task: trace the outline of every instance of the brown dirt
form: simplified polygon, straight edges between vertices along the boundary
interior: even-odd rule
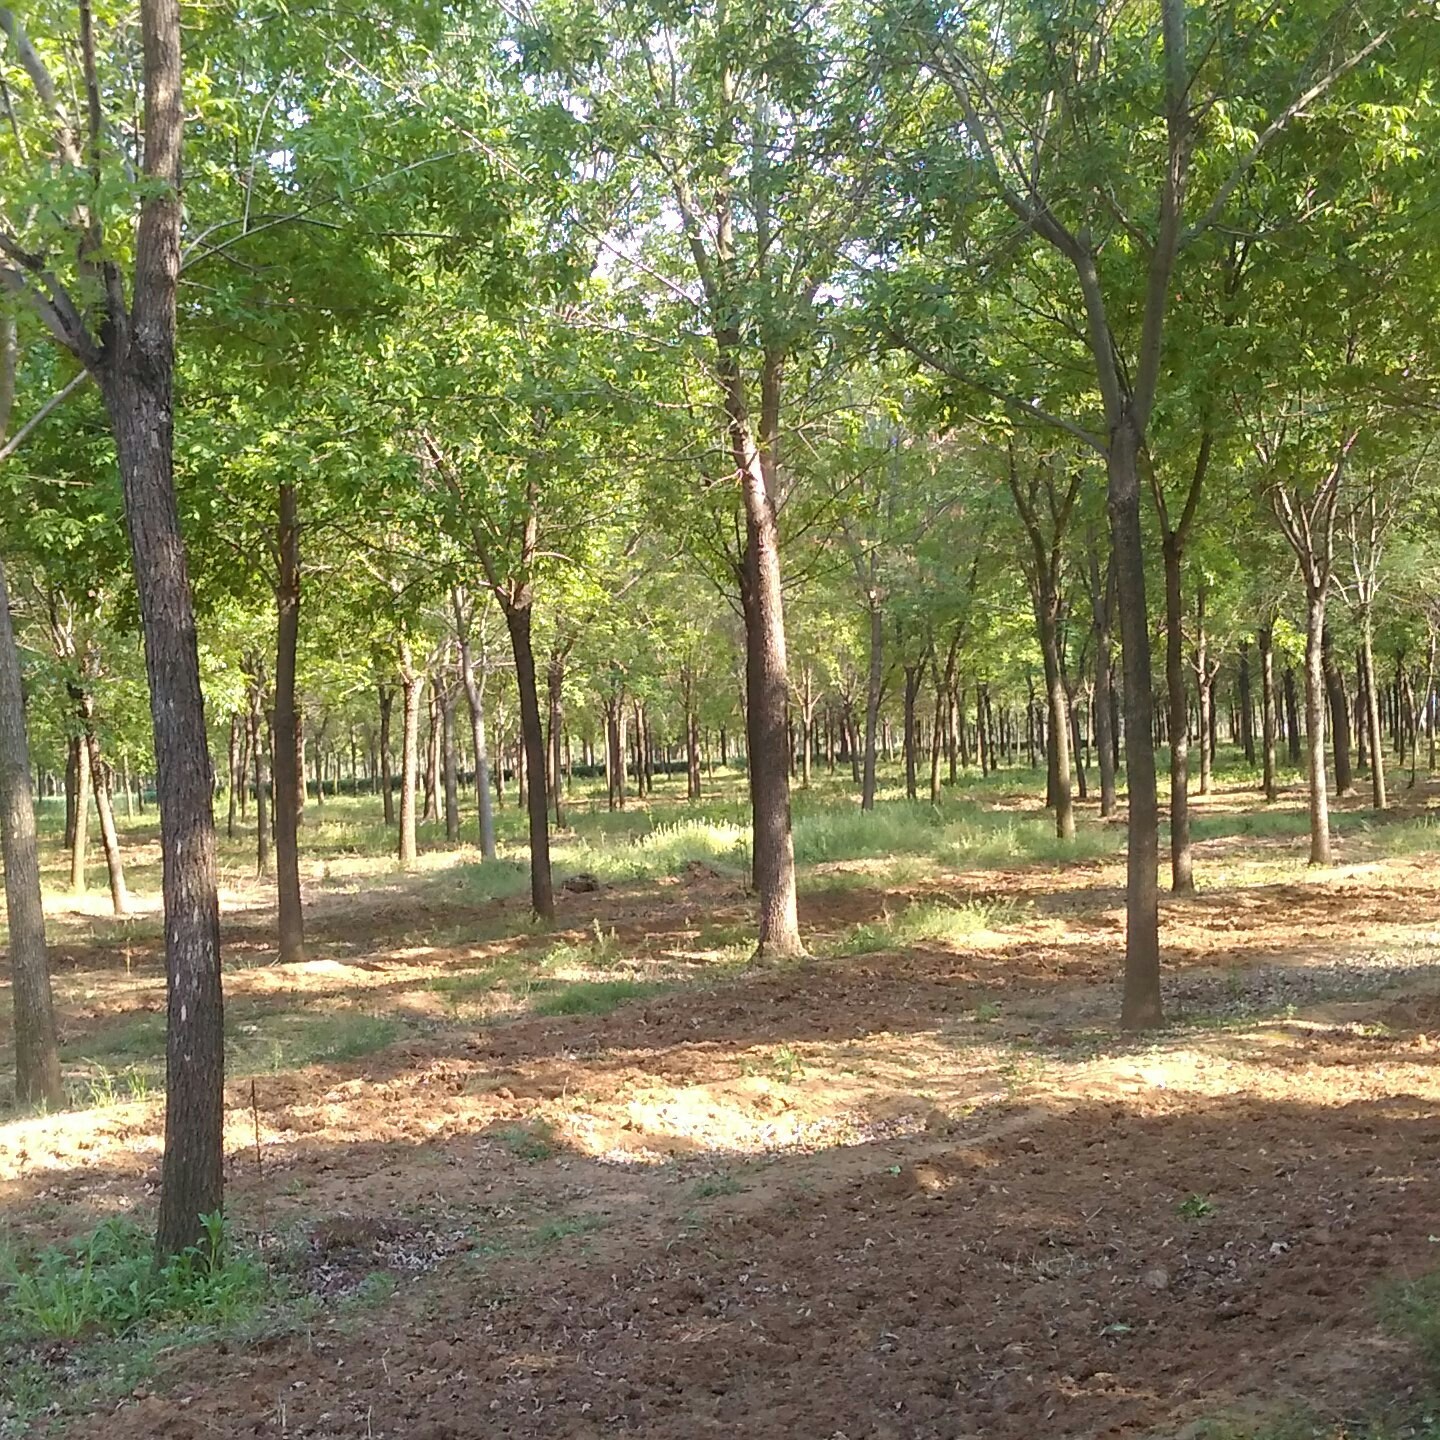
[[[612,1434],[890,1440],[1172,1434],[1198,1417],[1298,1400],[1343,1403],[1400,1373],[1405,1358],[1374,1326],[1376,1285],[1433,1265],[1440,1131],[1440,995],[1421,963],[1433,954],[1440,893],[1419,861],[1357,865],[1326,880],[1233,888],[1164,907],[1171,1004],[1207,1022],[1138,1042],[1111,1032],[1121,938],[1117,864],[943,875],[922,893],[1023,900],[1012,922],[957,949],[939,945],[732,974],[692,963],[679,988],[601,1016],[497,1018],[436,1008],[429,979],[502,956],[515,941],[426,943],[424,934],[503,921],[520,902],[447,910],[392,894],[364,912],[321,906],[315,922],[317,960],[302,969],[244,968],[230,979],[236,1001],[337,1002],[420,1017],[419,1028],[377,1055],[232,1084],[230,1198],[238,1224],[271,1245],[323,1308],[299,1333],[176,1353],[153,1389],[72,1427],[74,1436],[138,1437],[596,1437]],[[0,1202],[22,1232],[61,1233],[149,1201],[159,1149],[159,1108],[152,1101],[0,1127]],[[746,904],[723,877],[696,871],[682,884],[565,895],[566,924],[615,930],[626,951],[669,965],[698,927],[743,919]],[[66,1025],[82,1036],[155,1003],[157,975],[111,954],[83,957],[84,985],[67,992]],[[846,889],[810,897],[804,923],[819,937],[896,908],[905,895]],[[343,1313],[337,1303],[377,1268],[400,1279],[399,1294],[378,1310]],[[1198,1194],[1209,1212],[1189,1218],[1180,1207]]]

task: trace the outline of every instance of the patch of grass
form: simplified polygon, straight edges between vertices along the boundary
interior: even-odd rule
[[[839,943],[838,954],[863,955],[927,942],[958,943],[1013,921],[1019,910],[1014,902],[999,900],[971,900],[959,905],[941,901],[916,901],[897,913],[873,922],[858,925]]]
[[[146,1323],[179,1320],[217,1325],[247,1317],[271,1294],[270,1276],[263,1266],[243,1253],[228,1253],[224,1224],[219,1214],[204,1217],[204,1240],[157,1267],[149,1234],[129,1220],[109,1220],[74,1243],[25,1253],[0,1250],[0,1288],[5,1294],[0,1336],[12,1342],[52,1338],[69,1339],[92,1335],[123,1335]]]
[[[227,1026],[227,1072],[237,1076],[294,1069],[313,1064],[341,1062],[361,1058],[391,1045],[402,1032],[402,1024],[395,1019],[351,1011],[309,1012],[299,1011],[268,1015],[256,1024]]]
[[[690,1194],[693,1199],[701,1200],[743,1193],[746,1187],[734,1176],[723,1172],[697,1180],[691,1188]]]
[[[560,1147],[553,1125],[544,1120],[538,1119],[527,1123],[499,1126],[490,1132],[492,1137],[515,1157],[528,1163],[535,1163],[553,1158],[559,1151]]]
[[[166,1016],[159,1012],[144,1012],[107,1027],[84,1041],[85,1052],[83,1056],[73,1054],[73,1047],[64,1047],[71,1053],[64,1058],[84,1059],[94,1063],[131,1060],[136,1061],[163,1059],[165,1050]]]
[[[1198,1193],[1193,1193],[1177,1206],[1177,1213],[1184,1218],[1197,1221],[1213,1215],[1215,1207],[1212,1201],[1207,1197]]]
[[[628,979],[573,982],[557,986],[553,989],[538,989],[532,992],[531,1008],[534,1013],[545,1016],[586,1015],[605,1015],[628,1002],[653,996],[666,988],[661,983]]]
[[[117,1071],[107,1068],[103,1063],[89,1059],[94,1071],[71,1089],[72,1103],[78,1108],[99,1108],[121,1103],[146,1100],[163,1087],[163,1077],[156,1069],[130,1064]]]
[[[1060,841],[1048,815],[1021,815],[977,811],[942,828],[931,853],[937,861],[958,868],[993,868],[1018,863],[1045,863],[1058,865],[1107,859],[1117,854],[1123,844],[1123,831],[1115,827],[1078,823],[1074,841]]]

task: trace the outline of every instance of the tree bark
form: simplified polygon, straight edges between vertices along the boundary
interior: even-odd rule
[[[113,911],[116,916],[123,917],[130,913],[129,898],[123,870],[123,861],[114,816],[107,768],[100,747],[94,723],[94,700],[89,691],[77,685],[71,692],[76,701],[83,751],[88,761],[87,769],[100,827]]]
[[[1277,795],[1276,757],[1277,735],[1277,710],[1273,656],[1273,627],[1269,622],[1257,627],[1257,647],[1261,663],[1263,777],[1262,786],[1267,801],[1274,801]]]
[[[1326,602],[1325,589],[1307,591],[1307,635],[1305,681],[1305,699],[1307,728],[1309,808],[1311,836],[1310,865],[1330,865],[1331,847],[1325,755],[1325,714],[1326,704],[1323,648]]]
[[[1035,610],[1040,637],[1045,678],[1048,722],[1046,728],[1047,782],[1053,793],[1056,833],[1061,840],[1073,840],[1075,836],[1070,745],[1069,708],[1061,664],[1058,620],[1060,597],[1044,576],[1035,594]]]
[[[874,810],[877,786],[877,757],[879,717],[883,691],[883,617],[878,594],[872,590],[868,604],[869,636],[862,788],[862,810]]]
[[[916,800],[918,795],[917,778],[917,752],[919,743],[917,717],[917,702],[920,684],[924,671],[923,664],[907,664],[904,668],[904,721],[903,744],[907,800]]]
[[[1375,670],[1373,643],[1373,622],[1368,606],[1361,613],[1361,652],[1370,753],[1372,805],[1376,812],[1385,812],[1387,805],[1383,729]]]
[[[547,668],[548,733],[548,776],[556,829],[562,829],[564,825],[564,781],[562,765],[562,738],[564,719],[564,702],[563,693],[565,658],[563,652],[557,649],[551,654]]]
[[[88,818],[92,787],[91,757],[83,733],[75,737],[76,753],[75,813],[71,839],[69,888],[72,894],[83,895],[87,889]]]
[[[1108,496],[1122,632],[1128,800],[1127,925],[1122,1025],[1133,1030],[1163,1025],[1158,926],[1158,811],[1152,731],[1152,680],[1143,541],[1140,519],[1139,433],[1129,413],[1114,429],[1107,458]]]
[[[1342,673],[1335,658],[1331,629],[1327,622],[1323,630],[1322,645],[1322,667],[1329,712],[1335,773],[1335,789],[1337,796],[1345,796],[1353,792],[1349,724],[1349,702]]]
[[[20,663],[10,612],[4,564],[0,558],[0,846],[3,862],[12,985],[16,1097],[18,1104],[60,1107],[64,1100],[46,942],[39,859]]]
[[[249,723],[250,751],[252,761],[256,803],[257,842],[256,847],[256,877],[263,877],[268,873],[270,862],[271,825],[269,816],[270,786],[266,766],[265,727],[263,677],[261,666],[254,664],[251,670]]]
[[[243,789],[244,779],[240,763],[240,745],[241,719],[237,711],[230,716],[228,758],[229,793],[228,797],[227,838],[234,840],[237,815],[238,796],[237,792]],[[129,786],[127,778],[127,815],[128,809]]]
[[[1116,812],[1116,738],[1113,732],[1113,666],[1111,624],[1112,575],[1108,566],[1104,586],[1100,581],[1098,558],[1092,550],[1090,562],[1095,651],[1094,728],[1101,789],[1100,816],[1107,819]]]
[[[494,819],[489,786],[489,768],[487,739],[483,705],[483,692],[476,678],[468,631],[463,625],[459,631],[460,671],[471,719],[472,745],[475,757],[475,783],[482,859],[494,859],[496,853]]]
[[[1240,645],[1238,676],[1240,739],[1247,765],[1254,766],[1256,759],[1253,719],[1253,702],[1250,660],[1250,641],[1242,640]]]
[[[1188,800],[1188,723],[1189,707],[1184,664],[1180,546],[1174,534],[1165,536],[1163,544],[1166,602],[1166,670],[1170,767],[1170,819],[1171,889],[1176,894],[1193,893],[1194,886]]]
[[[529,835],[531,856],[531,899],[533,912],[537,919],[546,922],[554,921],[555,909],[549,848],[548,799],[544,783],[545,767],[545,738],[541,718],[531,631],[532,613],[527,594],[516,601],[502,602],[514,656],[520,713],[522,748],[529,779],[527,798]]]
[[[296,701],[296,676],[301,597],[301,579],[296,491],[293,484],[280,484],[278,491],[277,516],[277,579],[275,595],[278,622],[274,701],[275,851],[278,904],[278,946],[280,963],[298,963],[304,960],[304,924],[298,853],[299,804],[304,784]]]
[[[399,647],[398,666],[402,703],[401,785],[400,789],[398,859],[402,868],[413,867],[418,857],[416,804],[418,776],[420,710],[423,676],[415,667],[409,642],[402,640]]]
[[[384,821],[387,826],[395,823],[394,788],[391,764],[391,722],[394,694],[393,686],[382,684],[378,688],[379,720],[379,761]]]
[[[1296,688],[1293,665],[1287,664],[1283,676],[1283,692],[1289,759],[1291,764],[1299,764],[1302,754],[1302,749]]]
[[[458,843],[460,834],[459,818],[457,746],[453,696],[448,685],[441,683],[437,689],[441,720],[444,815],[447,842],[452,846]]]

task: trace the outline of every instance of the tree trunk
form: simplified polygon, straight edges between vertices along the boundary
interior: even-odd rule
[[[402,731],[399,822],[398,861],[403,869],[415,865],[418,855],[416,803],[418,779],[420,712],[423,677],[414,665],[409,641],[402,641],[399,647],[399,675],[402,703]]]
[[[458,843],[460,834],[459,820],[457,747],[454,710],[454,698],[448,686],[442,683],[437,690],[441,718],[444,815],[447,843],[453,846]]]
[[[301,581],[296,493],[293,484],[281,484],[277,495],[277,579],[275,594],[278,622],[274,701],[275,851],[278,904],[278,943],[280,963],[298,963],[304,960],[304,923],[299,871],[298,830],[300,819],[300,799],[304,786],[296,696],[296,676],[301,597]]]
[[[482,690],[476,678],[468,633],[462,630],[459,639],[461,677],[470,714],[475,765],[475,782],[481,850],[483,859],[494,859],[496,854],[494,820],[489,789],[489,765]]]
[[[1291,764],[1297,764],[1301,761],[1302,751],[1298,704],[1293,666],[1287,664],[1283,677],[1283,693],[1287,734],[1289,759]]]
[[[88,841],[88,817],[92,786],[91,758],[83,734],[76,737],[76,763],[75,812],[71,843],[69,889],[75,895],[85,894],[87,887],[86,868]]]
[[[1183,645],[1181,556],[1178,542],[1173,535],[1166,535],[1163,546],[1166,599],[1166,670],[1170,764],[1170,817],[1171,889],[1176,894],[1192,894],[1194,887],[1188,800],[1188,704]]]
[[[1127,930],[1122,1025],[1130,1029],[1155,1027],[1163,1024],[1158,927],[1158,813],[1154,753],[1150,741],[1152,726],[1152,681],[1143,538],[1140,520],[1139,436],[1129,415],[1115,428],[1107,460],[1109,509],[1121,618],[1124,674],[1126,760],[1129,801],[1127,872]]]
[[[130,913],[129,897],[124,876],[122,856],[114,816],[107,770],[93,723],[93,699],[87,692],[81,696],[81,720],[84,728],[82,736],[89,762],[88,768],[99,821],[114,915],[124,917]]]
[[[9,608],[5,569],[0,559],[0,847],[3,863],[12,986],[16,1095],[18,1104],[59,1107],[64,1100],[46,942],[39,859],[19,654]]]
[[[63,843],[66,850],[71,850],[74,844],[77,807],[79,760],[81,749],[79,737],[73,735],[67,738],[66,757],[66,766],[64,778],[65,812]]]
[[[240,748],[241,716],[236,712],[230,716],[228,759],[229,793],[228,798],[227,839],[234,840],[237,815],[238,793],[244,788],[244,777],[240,762]],[[129,813],[129,787],[127,774],[126,792],[127,796],[127,816]]]
[[[879,715],[882,696],[883,668],[883,617],[878,598],[872,593],[869,604],[869,654],[868,659],[862,788],[862,810],[873,810],[876,802]]]
[[[379,762],[384,821],[387,826],[395,823],[394,789],[391,762],[391,722],[394,694],[393,686],[381,684],[378,688],[379,720]]]
[[[924,666],[908,664],[904,667],[904,721],[903,744],[907,800],[917,800],[917,751],[919,742],[916,709],[920,681]]]
[[[1096,644],[1093,729],[1095,733],[1096,755],[1100,778],[1100,816],[1106,818],[1112,816],[1117,809],[1116,788],[1115,740],[1112,730],[1112,698],[1113,666],[1110,631],[1107,625],[1095,627]]]
[[[562,741],[564,711],[563,700],[563,687],[565,663],[564,655],[557,650],[551,655],[547,669],[547,687],[549,734],[548,739],[548,777],[556,827],[559,831],[564,825],[563,796]]]
[[[436,685],[433,677],[429,677],[427,700],[428,729],[426,737],[423,794],[423,821],[429,822],[439,818],[439,783],[440,727]]]
[[[1040,637],[1046,687],[1048,717],[1046,743],[1048,788],[1052,789],[1057,837],[1067,841],[1075,838],[1070,747],[1069,708],[1061,664],[1058,622],[1060,598],[1047,577],[1041,577],[1035,596],[1035,610]]]
[[[256,805],[257,842],[256,847],[257,877],[264,877],[269,870],[270,858],[271,828],[269,816],[269,780],[265,766],[266,752],[264,741],[263,681],[258,666],[251,673],[249,727]]]
[[[1369,741],[1371,772],[1372,806],[1378,812],[1384,812],[1387,807],[1383,732],[1378,689],[1376,680],[1373,645],[1373,622],[1368,606],[1361,613],[1361,655],[1364,672],[1363,679],[1366,701],[1366,716]]]
[[[1252,685],[1250,665],[1250,641],[1244,640],[1240,644],[1239,669],[1238,673],[1240,737],[1247,765],[1254,766],[1256,758],[1254,738]]]
[[[1309,805],[1311,837],[1310,865],[1327,865],[1331,864],[1331,851],[1325,754],[1325,714],[1326,704],[1323,649],[1323,635],[1325,620],[1326,594],[1324,589],[1307,593],[1307,633],[1305,679]]]
[[[1214,673],[1211,668],[1208,653],[1208,640],[1205,622],[1206,586],[1202,578],[1196,589],[1195,669],[1197,685],[1198,713],[1198,734],[1200,746],[1200,795],[1207,796],[1211,793],[1214,750]]]
[[[544,922],[554,921],[555,910],[549,849],[548,802],[544,784],[545,764],[545,738],[541,719],[531,632],[532,612],[528,602],[512,602],[503,606],[515,661],[524,762],[529,774],[527,801],[531,858],[531,897],[534,916]]]
[[[1278,714],[1274,675],[1273,642],[1273,625],[1266,623],[1257,628],[1257,645],[1261,666],[1261,693],[1263,769],[1262,786],[1267,801],[1273,801],[1277,795],[1276,754],[1278,730]]]
[[[1335,774],[1335,791],[1338,796],[1345,796],[1353,792],[1349,726],[1349,702],[1343,676],[1335,658],[1331,630],[1327,622],[1323,630],[1322,645],[1322,665],[1327,701],[1329,706]]]

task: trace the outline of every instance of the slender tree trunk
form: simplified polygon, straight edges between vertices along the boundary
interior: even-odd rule
[[[1061,664],[1058,622],[1059,596],[1047,579],[1042,578],[1035,599],[1036,618],[1040,636],[1047,696],[1048,723],[1046,740],[1047,778],[1053,795],[1057,838],[1068,841],[1075,838],[1075,823],[1073,806],[1068,703]]]
[[[1287,664],[1283,677],[1283,691],[1289,760],[1293,764],[1297,764],[1301,761],[1302,751],[1297,693],[1293,666]]]
[[[916,708],[921,675],[924,666],[911,664],[904,667],[904,721],[903,744],[907,799],[914,801],[917,797],[917,752],[919,741]]]
[[[1345,796],[1353,792],[1349,728],[1349,702],[1342,673],[1335,659],[1331,629],[1327,621],[1322,636],[1322,664],[1327,702],[1329,707],[1335,772],[1335,791],[1338,796]]]
[[[1112,669],[1111,640],[1108,626],[1096,628],[1095,684],[1094,689],[1094,725],[1097,762],[1100,776],[1100,813],[1102,818],[1113,816],[1117,808],[1116,787],[1115,740],[1112,731]]]
[[[564,781],[562,765],[562,740],[564,717],[563,690],[565,659],[563,654],[558,651],[552,653],[547,669],[549,779],[556,829],[561,830],[564,825],[563,795]]]
[[[549,848],[548,803],[544,782],[545,766],[545,739],[541,719],[531,632],[532,613],[528,600],[522,603],[511,602],[504,607],[514,657],[520,710],[522,749],[529,780],[527,799],[531,861],[531,893],[532,909],[537,919],[546,922],[554,921],[555,909]]]
[[[77,807],[76,802],[78,791],[79,758],[81,747],[78,735],[67,738],[66,757],[66,766],[64,778],[65,812],[63,843],[66,850],[71,850],[74,844]]]
[[[1323,648],[1326,601],[1325,590],[1307,593],[1307,636],[1305,682],[1305,695],[1308,753],[1308,775],[1311,840],[1310,864],[1315,865],[1331,864],[1331,851],[1325,759],[1325,711],[1326,705]]]
[[[445,826],[447,842],[452,846],[458,843],[460,834],[459,815],[457,747],[453,696],[448,686],[442,683],[438,688],[438,700],[440,708],[442,740],[442,760]]]
[[[74,894],[84,894],[87,889],[86,867],[88,843],[88,817],[92,787],[91,759],[83,734],[76,737],[76,792],[75,815],[70,854],[70,891]]]
[[[428,822],[438,819],[440,732],[437,690],[434,678],[430,677],[428,686],[427,703],[428,728],[426,737],[423,794],[423,821]]]
[[[1378,812],[1385,812],[1387,805],[1383,729],[1375,670],[1373,643],[1373,623],[1370,611],[1367,606],[1361,612],[1361,653],[1366,704],[1366,717],[1369,740],[1371,774],[1372,806]]]
[[[1214,750],[1214,673],[1211,668],[1208,653],[1208,639],[1205,620],[1206,585],[1202,578],[1196,589],[1195,671],[1199,714],[1197,731],[1200,744],[1200,795],[1207,796],[1211,793]]]
[[[387,826],[395,823],[394,787],[391,763],[391,722],[394,694],[394,686],[382,684],[378,689],[379,717],[379,762],[384,821]]]
[[[293,484],[281,484],[278,491],[277,518],[277,579],[275,594],[278,620],[274,702],[275,851],[278,904],[278,946],[280,963],[300,963],[304,958],[304,922],[299,870],[298,831],[300,820],[300,800],[304,787],[300,731],[296,700],[296,676],[301,597],[301,580],[296,492]]]
[[[89,760],[89,770],[107,867],[107,873],[114,915],[123,917],[131,913],[117,829],[115,823],[108,774],[93,725],[93,700],[87,693],[82,700],[82,722],[85,726],[84,741]]]
[[[244,776],[240,764],[240,743],[241,719],[237,711],[230,716],[228,759],[229,793],[228,798],[227,839],[234,840],[237,815],[238,793],[244,787]],[[127,811],[128,816],[129,781],[126,775]]]
[[[1261,666],[1261,688],[1263,772],[1262,787],[1267,801],[1273,801],[1277,797],[1276,754],[1278,727],[1277,700],[1274,679],[1273,646],[1273,626],[1267,623],[1257,629],[1257,645]]]
[[[3,863],[12,987],[16,1098],[20,1105],[61,1106],[64,1098],[46,943],[39,859],[20,663],[9,607],[6,574],[0,558],[0,847]]]
[[[402,641],[399,648],[399,674],[402,704],[402,728],[398,860],[402,868],[409,868],[416,863],[418,856],[416,807],[418,778],[420,711],[423,676],[414,666],[409,641]]]
[[[869,650],[867,680],[862,791],[862,810],[873,810],[876,802],[877,776],[877,752],[880,709],[883,685],[883,616],[877,596],[872,593],[869,604]]]
[[[257,843],[256,847],[257,877],[263,877],[268,873],[270,861],[271,827],[269,815],[269,780],[266,769],[266,748],[264,742],[263,683],[258,667],[251,672],[249,728],[256,806]]]
[[[1247,765],[1254,766],[1256,759],[1254,737],[1252,684],[1250,662],[1250,641],[1242,640],[1240,644],[1239,669],[1238,673],[1240,737]]]
[[[1152,683],[1143,540],[1140,521],[1139,434],[1128,414],[1124,423],[1115,427],[1107,460],[1109,511],[1118,588],[1123,650],[1127,778],[1129,798],[1127,877],[1127,932],[1122,1024],[1127,1028],[1149,1028],[1163,1024],[1158,927],[1158,813],[1154,753],[1150,741],[1152,726]]]
[[[1188,703],[1183,646],[1181,554],[1178,541],[1172,534],[1166,537],[1163,545],[1166,595],[1166,669],[1170,763],[1170,816],[1171,888],[1174,893],[1190,893],[1194,890],[1193,867],[1188,804]]]
[[[475,756],[475,781],[481,849],[483,859],[494,859],[496,854],[494,820],[489,789],[489,765],[482,690],[476,678],[468,632],[462,631],[459,638],[461,679],[466,695],[471,720],[472,744]]]

